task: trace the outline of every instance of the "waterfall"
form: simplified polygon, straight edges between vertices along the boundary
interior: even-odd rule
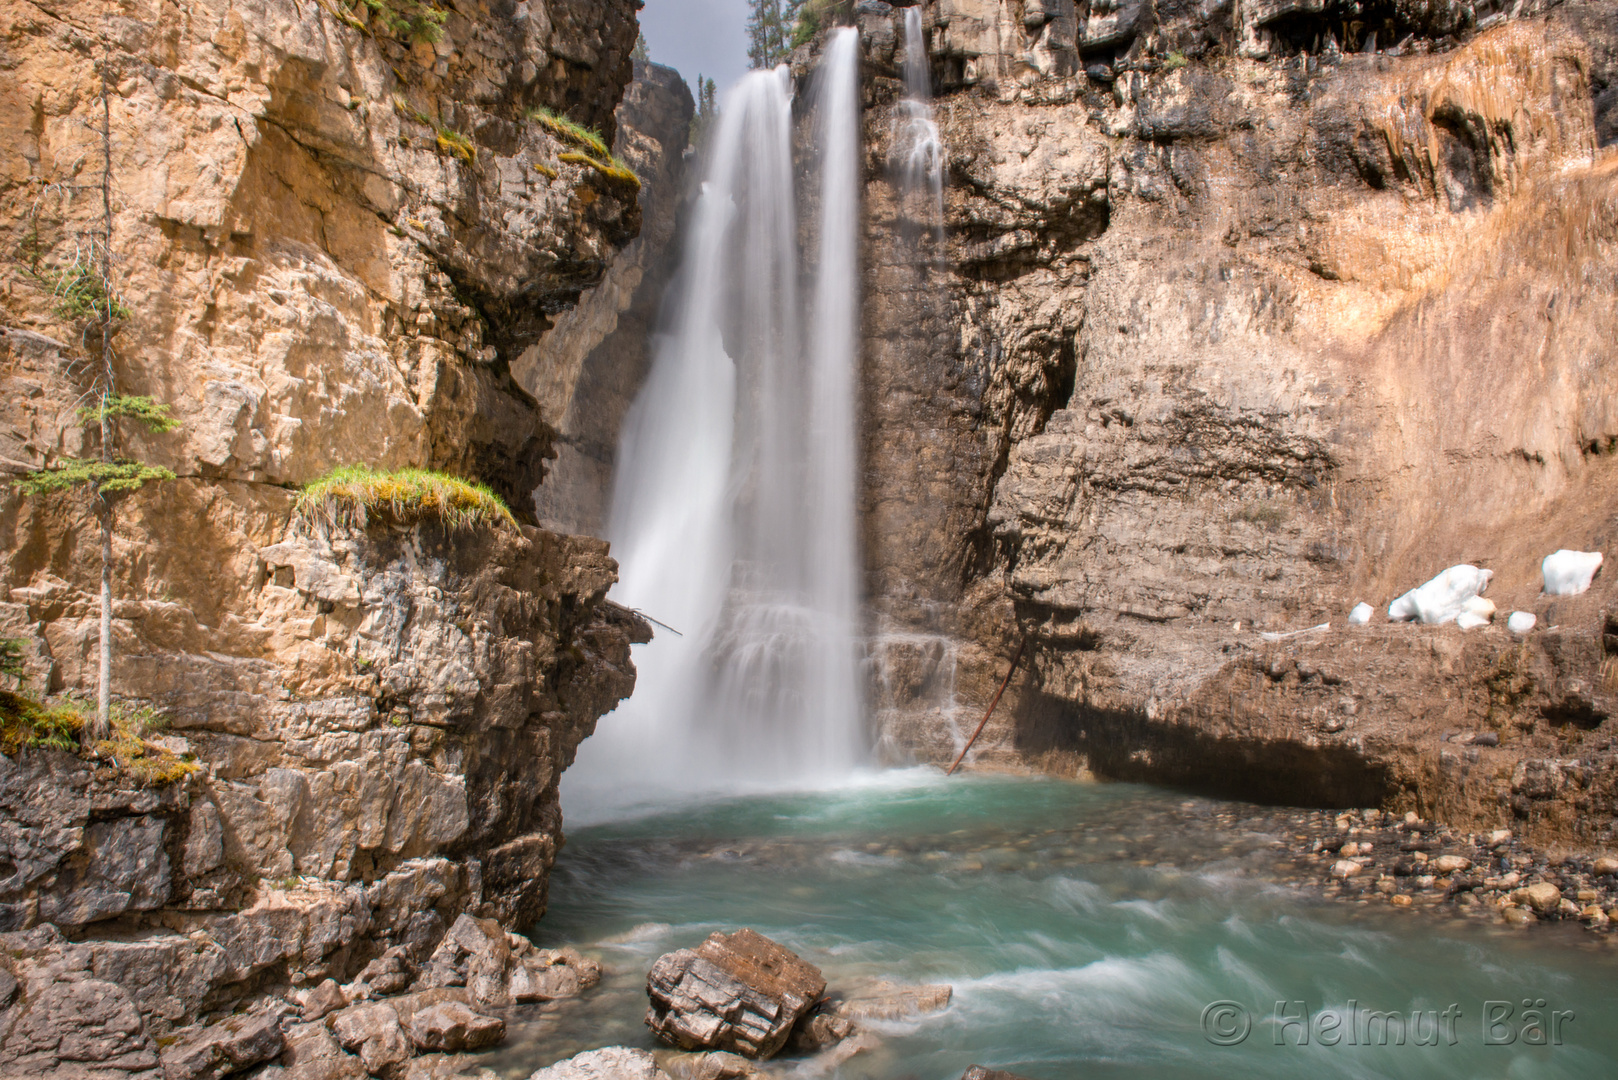
[[[858,681],[859,576],[855,517],[855,367],[858,353],[859,101],[857,32],[847,28],[833,33],[814,81],[819,220],[811,230],[817,272],[807,312],[803,309],[793,164],[792,89],[786,68],[751,73],[725,96],[671,302],[668,330],[659,340],[648,380],[625,420],[608,532],[622,578],[612,597],[675,628],[636,650],[637,686],[631,699],[601,721],[563,782],[564,805],[575,820],[674,793],[815,784],[844,776],[865,757],[863,703]]]
[[[892,143],[894,158],[892,163],[898,175],[902,210],[907,226],[919,232],[923,227],[936,244],[942,242],[943,222],[943,185],[944,150],[932,108],[931,78],[922,23],[921,7],[906,7],[904,14],[904,72],[905,94],[901,102]]]

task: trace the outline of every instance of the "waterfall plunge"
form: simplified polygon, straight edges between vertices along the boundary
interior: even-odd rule
[[[608,533],[622,573],[613,598],[678,629],[635,651],[638,679],[634,697],[601,721],[562,783],[569,818],[587,819],[678,793],[808,785],[842,778],[864,758],[863,704],[858,681],[859,574],[855,534],[855,368],[858,346],[859,102],[857,33],[847,28],[832,35],[814,85],[820,192],[815,285],[807,319],[801,309],[790,81],[784,68],[749,74],[725,97],[678,280],[669,331],[658,344],[650,376],[626,420]]]

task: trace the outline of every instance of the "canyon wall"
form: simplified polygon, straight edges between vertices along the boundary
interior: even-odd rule
[[[641,233],[615,257],[604,281],[586,293],[547,336],[544,351],[546,377],[540,378],[540,366],[519,361],[515,375],[559,422],[554,446],[557,456],[533,495],[539,520],[546,528],[601,537],[606,535],[618,438],[622,423],[648,373],[665,294],[681,255],[682,239],[678,229],[689,190],[686,150],[694,109],[690,92],[673,69],[636,62],[637,77],[620,106],[616,153],[641,175]]]
[[[153,708],[169,727],[152,741],[200,766],[169,786],[145,786],[113,763],[40,748],[0,759],[0,929],[20,932],[47,922],[86,944],[56,976],[65,1003],[92,977],[104,1001],[126,995],[153,1035],[264,988],[346,976],[394,945],[420,960],[462,911],[524,927],[545,909],[547,872],[562,841],[557,782],[579,742],[634,684],[628,649],[648,628],[603,599],[617,573],[603,542],[534,529],[530,497],[544,475],[567,397],[542,390],[578,377],[569,347],[550,338],[642,227],[636,187],[583,161],[534,116],[546,108],[601,131],[650,182],[678,167],[690,97],[667,69],[645,69],[630,102],[670,130],[619,129],[614,116],[632,76],[636,0],[536,0],[450,5],[442,28],[389,21],[393,7],[294,0],[99,3],[5,0],[0,26],[0,465],[12,475],[99,449],[77,414],[105,358],[121,392],[167,402],[181,426],[168,434],[125,432],[122,451],[177,474],[118,502],[114,540],[114,690],[128,709]],[[0,633],[21,641],[30,692],[94,694],[100,538],[86,497],[26,498],[0,489]],[[334,465],[435,468],[487,483],[515,509],[519,522],[465,529],[390,515],[339,525],[296,518],[296,490]],[[77,308],[107,229],[119,315],[107,358],[98,332]],[[67,1068],[74,1017],[33,1018],[26,1070]]]
[[[1539,596],[1539,559],[1557,549],[1610,550],[1618,517],[1618,399],[1610,393],[1618,282],[1617,9],[1611,3],[1402,5],[1230,4],[1211,7],[1000,0],[935,0],[922,10],[948,161],[943,258],[927,258],[900,211],[893,161],[903,12],[880,3],[856,6],[867,29],[868,254],[864,520],[879,739],[888,754],[943,761],[957,752],[1027,633],[1028,655],[974,756],[1310,804],[1384,804],[1588,846],[1610,842],[1618,812],[1608,611],[1618,611],[1611,575],[1570,601]],[[1458,561],[1493,568],[1498,621],[1481,631],[1343,622],[1357,600],[1381,607]],[[1517,640],[1500,625],[1514,607],[1538,613],[1541,631]]]

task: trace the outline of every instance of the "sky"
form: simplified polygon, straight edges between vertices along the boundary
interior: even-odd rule
[[[748,11],[747,0],[647,0],[639,16],[651,60],[679,69],[695,96],[697,76],[712,77],[721,92],[745,73],[748,68],[746,26]]]

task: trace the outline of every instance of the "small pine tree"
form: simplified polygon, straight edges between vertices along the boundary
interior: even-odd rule
[[[644,32],[639,32],[636,43],[632,52],[632,58],[644,62],[649,62],[650,58],[648,45],[645,37]]]
[[[102,452],[98,461],[64,458],[13,483],[23,494],[37,497],[83,489],[91,494],[101,531],[102,565],[97,713],[94,723],[85,725],[84,743],[90,746],[110,736],[111,588],[113,517],[116,500],[150,483],[176,479],[170,469],[113,456],[118,420],[130,420],[154,432],[165,432],[179,426],[166,406],[148,397],[118,395],[104,389],[98,404],[79,409],[80,421],[101,433]]]
[[[116,456],[120,422],[132,422],[158,433],[180,426],[166,406],[148,397],[119,395],[114,378],[113,339],[118,323],[129,317],[129,309],[119,300],[113,288],[111,247],[113,230],[109,76],[103,68],[101,93],[102,117],[101,227],[91,244],[91,258],[75,261],[69,303],[58,300],[57,315],[80,324],[82,342],[99,341],[100,366],[91,395],[96,403],[79,409],[80,422],[99,435],[99,457],[90,461],[65,457],[14,482],[22,494],[38,497],[79,490],[90,493],[101,532],[100,628],[97,709],[95,719],[82,728],[81,739],[87,747],[107,739],[111,732],[111,627],[114,505],[116,500],[152,482],[174,480],[174,474],[166,468]]]

